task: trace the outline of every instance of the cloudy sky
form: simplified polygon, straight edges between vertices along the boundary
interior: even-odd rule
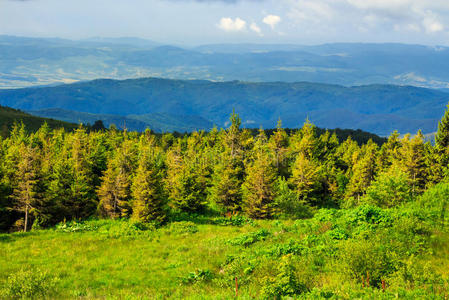
[[[331,42],[398,42],[437,45],[449,45],[449,0],[0,0],[0,34],[47,37],[84,38],[99,36],[106,37],[117,37],[128,36],[146,38],[165,43],[184,44],[190,45],[212,43],[280,43],[317,44]]]

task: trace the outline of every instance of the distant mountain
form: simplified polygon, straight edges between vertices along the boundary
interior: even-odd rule
[[[209,129],[213,123],[222,128],[228,125],[229,114],[234,110],[241,115],[245,127],[256,127],[273,128],[280,117],[285,127],[298,128],[307,117],[318,126],[325,128],[337,128],[360,129],[382,135],[389,135],[394,129],[402,133],[415,132],[420,128],[425,133],[436,132],[438,121],[442,116],[449,101],[449,94],[435,90],[408,86],[376,85],[347,87],[304,82],[294,83],[270,82],[272,83],[223,82],[176,80],[153,78],[143,78],[122,81],[104,79],[52,87],[0,90],[0,104],[35,112],[36,114],[73,121],[86,120],[87,116],[64,111],[67,110],[106,115],[105,119],[121,117],[113,121],[121,123],[123,119],[143,122],[161,130],[174,129],[180,131],[185,127]],[[52,114],[42,109],[57,108],[64,110]],[[100,119],[96,114],[89,120]]]
[[[0,106],[0,135],[6,135],[7,132],[15,123],[20,124],[22,121],[28,131],[35,131],[39,129],[44,123],[48,124],[50,128],[64,128],[67,130],[72,130],[78,127],[77,124],[65,122],[58,120],[33,116],[29,114],[19,110],[8,107]]]
[[[123,79],[127,78],[158,77],[177,79],[193,79],[219,81],[238,80],[256,82],[270,82],[274,81],[295,82],[306,81],[349,86],[356,85],[380,84],[412,85],[431,88],[449,88],[449,48],[398,44],[352,44],[344,43],[309,46],[286,44],[225,44],[184,47],[165,46],[156,42],[135,38],[94,38],[78,41],[59,39],[52,39],[0,36],[0,88],[15,88],[90,80],[98,78]]]
[[[113,124],[119,129],[126,129],[141,132],[148,128],[156,132],[171,132],[176,131],[181,133],[186,132],[190,132],[201,129],[210,130],[214,125],[209,121],[197,116],[188,116],[158,113],[138,115],[129,115],[125,116],[109,114],[100,114],[80,112],[76,111],[56,108],[49,108],[51,109],[34,110],[26,111],[31,114],[42,117],[58,119],[68,122],[88,124],[93,124],[97,120],[102,120],[105,126],[109,127]]]

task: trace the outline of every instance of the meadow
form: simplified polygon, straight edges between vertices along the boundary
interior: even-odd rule
[[[62,223],[51,229],[0,235],[0,283],[2,298],[70,299],[278,299],[285,297],[306,299],[448,299],[449,241],[445,226],[434,211],[417,202],[400,208],[384,209],[372,206],[363,206],[348,210],[319,209],[312,218],[300,220],[254,220],[241,216],[188,215],[184,214],[172,216],[170,222],[158,228],[131,220],[96,220]],[[238,288],[236,296],[236,277]]]

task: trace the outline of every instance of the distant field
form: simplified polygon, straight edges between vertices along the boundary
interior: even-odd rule
[[[90,221],[80,224],[69,224],[48,230],[0,235],[0,287],[5,294],[15,286],[24,286],[26,281],[38,282],[43,275],[46,281],[54,283],[40,297],[71,299],[166,299],[230,299],[235,297],[235,277],[239,283],[238,296],[242,299],[274,298],[270,292],[296,288],[297,298],[320,299],[326,298],[339,299],[365,298],[370,299],[447,299],[448,291],[447,281],[449,273],[448,244],[443,234],[434,231],[428,236],[426,222],[420,220],[412,210],[396,209],[384,210],[372,207],[362,207],[346,211],[320,210],[313,219],[293,221],[282,220],[254,221],[240,217],[231,220],[223,217],[192,217],[190,221],[174,222],[156,230],[147,230],[141,224],[128,221]],[[19,283],[10,280],[18,273]]]

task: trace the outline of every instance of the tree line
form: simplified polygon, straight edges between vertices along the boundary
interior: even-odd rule
[[[45,124],[37,132],[28,133],[23,125],[15,125],[8,138],[0,138],[0,230],[8,231],[52,226],[65,220],[80,220],[92,217],[117,218],[132,218],[142,222],[164,223],[174,213],[206,213],[210,211],[225,213],[240,213],[252,218],[273,218],[278,217],[301,218],[309,216],[314,209],[322,207],[348,208],[368,203],[382,207],[393,207],[412,200],[434,185],[444,180],[448,174],[449,152],[449,114],[447,111],[439,125],[435,144],[425,141],[423,134],[400,136],[396,131],[380,146],[371,140],[360,145],[350,137],[340,143],[335,132],[320,131],[307,120],[300,130],[286,132],[281,123],[268,136],[262,129],[254,136],[249,129],[241,129],[241,120],[237,114],[232,113],[228,129],[214,129],[209,132],[199,131],[188,135],[156,134],[148,130],[142,133],[122,131],[114,129],[94,131],[80,127],[72,132],[61,129],[52,130]]]

